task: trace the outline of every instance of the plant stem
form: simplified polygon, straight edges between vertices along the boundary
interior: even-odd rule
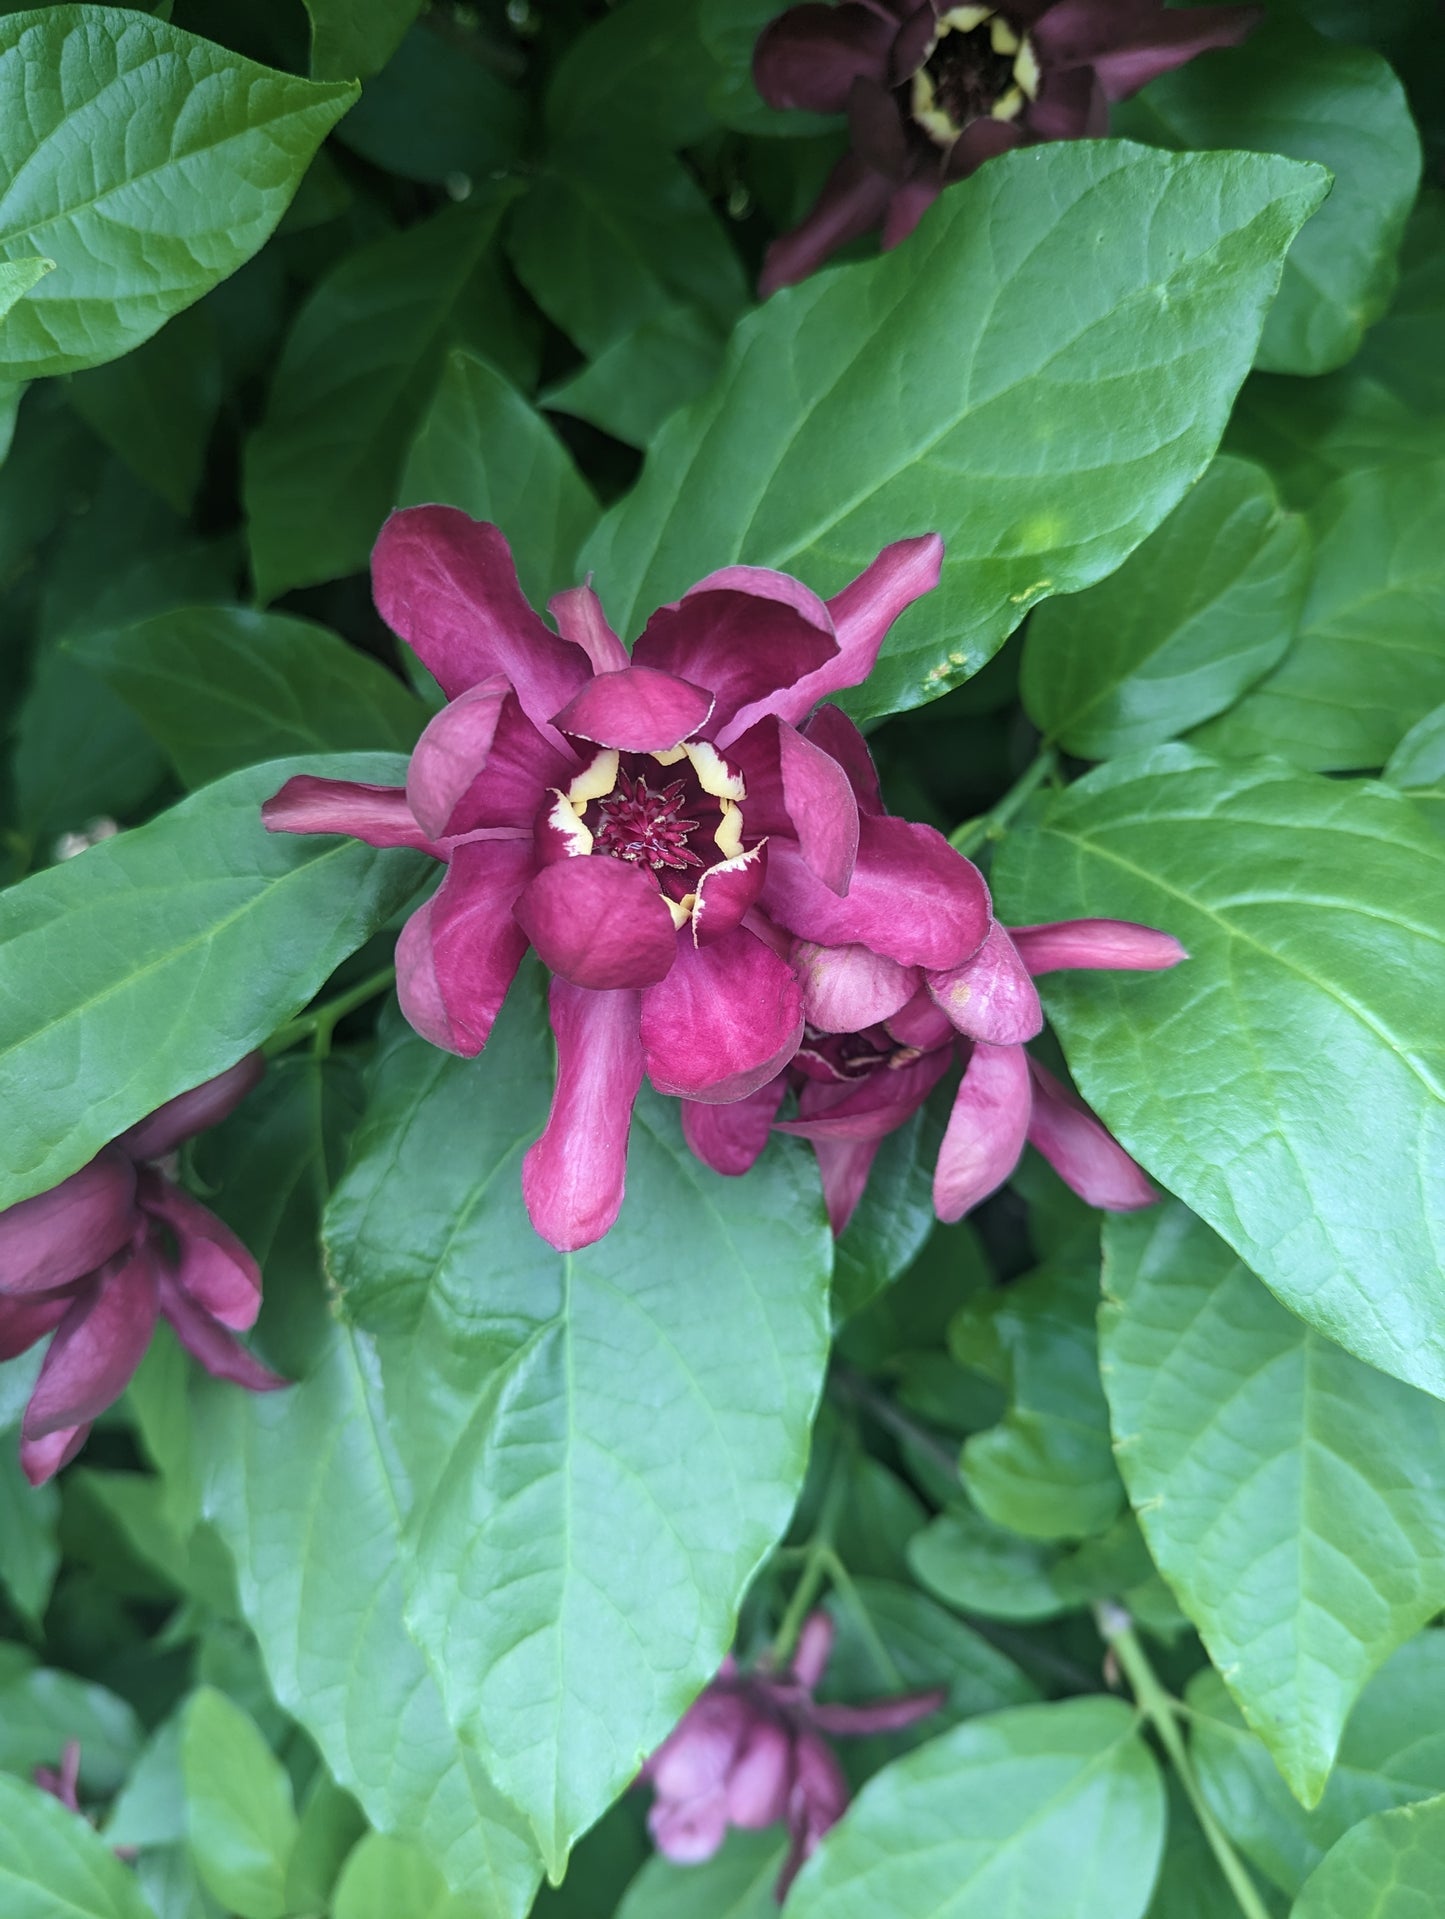
[[[802,1626],[822,1590],[831,1568],[838,1563],[832,1544],[848,1483],[845,1467],[851,1458],[852,1444],[843,1441],[832,1465],[815,1528],[806,1548],[801,1571],[770,1649],[769,1662],[774,1669],[782,1671],[790,1664]]]
[[[330,1001],[298,1016],[278,1029],[267,1042],[264,1049],[269,1058],[285,1051],[306,1039],[311,1039],[313,1052],[320,1058],[328,1056],[334,1027],[349,1013],[390,988],[395,979],[395,965],[389,965]]]
[[[1202,1797],[1178,1723],[1178,1701],[1159,1683],[1127,1612],[1119,1605],[1106,1601],[1096,1604],[1094,1612],[1101,1635],[1114,1652],[1134,1694],[1137,1705],[1152,1726],[1171,1763],[1244,1919],[1270,1919],[1269,1913],[1240,1858]]]
[[[959,826],[949,837],[950,846],[969,858],[985,844],[1002,838],[1010,822],[1036,790],[1058,770],[1058,750],[1046,744],[1013,785],[988,812]]]
[[[958,1457],[929,1428],[898,1405],[863,1374],[844,1362],[834,1360],[830,1380],[835,1395],[852,1401],[876,1423],[912,1445],[942,1471],[954,1479],[958,1477]]]

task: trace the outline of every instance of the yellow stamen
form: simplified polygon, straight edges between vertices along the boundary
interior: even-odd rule
[[[1016,118],[1025,106],[1025,97],[1020,87],[1014,85],[994,103],[990,111],[992,118],[997,121],[1005,122]]]
[[[994,16],[990,26],[990,34],[991,44],[994,52],[1001,55],[1013,54],[1017,52],[1020,44],[1019,37],[1008,23],[998,16]]]
[[[1014,79],[1030,101],[1037,99],[1041,75],[1038,59],[1026,35],[1022,41],[1014,65]]]

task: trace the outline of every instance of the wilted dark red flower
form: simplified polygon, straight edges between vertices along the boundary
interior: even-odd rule
[[[577,1249],[606,1233],[621,1206],[631,1110],[644,1073],[659,1092],[711,1104],[745,1098],[791,1059],[803,1032],[801,989],[788,956],[789,933],[822,937],[834,922],[872,926],[871,906],[891,884],[916,884],[927,932],[909,939],[899,957],[948,965],[975,948],[987,930],[987,895],[931,829],[861,817],[849,778],[834,753],[832,708],[807,718],[825,695],[866,678],[892,620],[937,580],[942,547],[935,535],[896,543],[828,603],[786,574],[739,566],[713,574],[649,619],[630,657],[585,585],[552,600],[555,632],[526,604],[502,533],[437,505],[396,513],[381,533],[372,567],[378,609],[438,679],[449,700],[417,743],[404,790],[294,777],[263,810],[272,831],[348,833],[374,844],[415,846],[448,863],[441,887],[410,919],[396,948],[401,1009],[424,1038],[461,1055],[480,1052],[529,943],[554,974],[549,1005],[558,1054],[558,1083],[547,1128],[524,1160],[523,1191],[535,1228],[560,1249]]]
[[[234,1109],[262,1074],[263,1061],[254,1053],[214,1079],[164,1104],[54,1189],[0,1212],[0,1360],[9,1360],[54,1332],[22,1423],[21,1463],[32,1484],[44,1483],[80,1450],[95,1418],[122,1394],[150,1344],[158,1318],[167,1318],[184,1347],[213,1375],[259,1391],[287,1383],[259,1364],[232,1336],[253,1326],[261,1303],[261,1275],[250,1253],[223,1223],[172,1180],[165,1163],[181,1142],[216,1124]]]
[[[1168,8],[1159,0],[1002,0],[995,5],[949,5],[943,0],[843,0],[837,5],[811,0],[780,15],[760,35],[754,58],[755,81],[764,99],[777,108],[849,114],[850,145],[805,221],[771,245],[759,285],[763,294],[805,278],[839,247],[880,225],[885,249],[906,238],[937,194],[999,152],[1030,143],[1104,134],[1109,105],[1203,52],[1240,43],[1263,15],[1258,6],[1233,5]]]
[[[792,1841],[776,1890],[780,1903],[801,1866],[846,1807],[849,1795],[843,1772],[824,1734],[854,1736],[898,1730],[939,1709],[947,1695],[942,1688],[861,1705],[819,1704],[813,1697],[831,1653],[835,1628],[827,1615],[817,1611],[805,1621],[791,1667],[778,1673],[760,1667],[744,1674],[731,1658],[644,1767],[641,1777],[656,1789],[648,1824],[658,1850],[677,1864],[698,1864],[717,1853],[729,1828],[760,1829],[785,1820]]]

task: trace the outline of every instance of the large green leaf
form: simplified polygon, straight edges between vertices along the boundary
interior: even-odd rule
[[[909,1567],[924,1587],[961,1611],[986,1618],[1028,1622],[1050,1619],[1108,1595],[1121,1596],[1140,1617],[1149,1606],[1149,1596],[1136,1604],[1136,1592],[1160,1585],[1146,1547],[1131,1516],[1127,1515],[1108,1532],[1069,1549],[1055,1542],[1034,1541],[995,1523],[959,1500],[908,1542]]]
[[[415,1846],[379,1833],[369,1833],[353,1851],[341,1875],[331,1909],[332,1919],[465,1919],[468,1910],[449,1893],[442,1875]]]
[[[39,256],[0,262],[0,318],[4,317],[16,303],[34,288],[47,273],[54,270],[55,262]]]
[[[140,718],[188,785],[196,786],[254,762],[282,755],[370,748],[408,750],[428,715],[402,682],[378,662],[311,621],[234,606],[188,607],[81,639],[68,649],[117,691]]]
[[[1370,1363],[1445,1396],[1445,1316],[1441,1310],[1442,1037],[1436,1012],[1445,983],[1440,914],[1445,848],[1407,798],[1375,784],[1329,781],[1278,766],[1221,767],[1184,747],[1170,746],[1095,771],[1003,843],[991,873],[1001,914],[1015,923],[1100,914],[1163,927],[1182,941],[1191,959],[1159,976],[1056,975],[1044,995],[1081,1091],[1131,1152],[1221,1234],[1293,1311]]]
[[[268,834],[260,823],[259,805],[295,771],[397,783],[403,766],[393,755],[355,755],[250,768],[198,793],[148,826],[110,840],[8,892],[0,940],[0,1103],[17,1118],[0,1181],[0,1207],[49,1188],[160,1103],[229,1066],[303,1006],[336,966],[413,895],[421,872],[417,856],[374,850],[352,840]]]
[[[915,1751],[876,1776],[804,1869],[788,1905],[790,1919],[938,1919],[996,1919],[1003,1912],[1060,1919],[1142,1919],[1164,1846],[1164,1786],[1131,1712],[1118,1700],[1094,1698],[1021,1708],[970,1721]]]
[[[152,1911],[136,1886],[131,1870],[118,1861],[87,1824],[52,1797],[25,1782],[0,1776],[0,1887],[6,1919],[153,1919]]]
[[[1384,771],[1385,780],[1409,792],[1414,802],[1445,832],[1445,703],[1420,720],[1398,745]]]
[[[1047,736],[1082,758],[1102,759],[1160,742],[1221,711],[1281,659],[1291,639],[1303,599],[1308,568],[1308,535],[1300,516],[1284,512],[1266,473],[1244,461],[1220,457],[1164,523],[1112,576],[1078,596],[1046,602],[1032,616],[1025,643],[1020,690],[1030,716]]]
[[[1445,1906],[1445,1795],[1434,1799],[1376,1814],[1345,1835],[1311,1876],[1292,1909],[1291,1919],[1422,1919]]]
[[[1210,459],[1249,361],[1290,239],[1320,199],[1320,175],[1283,160],[1215,155],[1171,156],[1122,144],[1058,143],[1006,156],[946,194],[909,242],[872,264],[834,270],[772,298],[737,328],[719,382],[662,429],[639,484],[608,516],[586,553],[613,618],[629,631],[712,569],[736,560],[794,571],[823,593],[837,590],[891,541],[937,529],[948,547],[942,586],[899,622],[878,671],[847,703],[857,715],[879,715],[931,700],[978,669],[1039,598],[1080,589],[1110,572],[1166,515]]]
[[[1445,1605],[1445,1404],[1356,1360],[1286,1311],[1208,1228],[1176,1203],[1163,1211],[1110,1220],[1105,1232],[1107,1301],[1101,1315],[1103,1365],[1121,1470],[1152,1553],[1249,1719],[1302,1801],[1316,1803],[1326,1783],[1347,1715],[1374,1668]]]
[[[700,37],[697,0],[624,0],[571,41],[551,77],[545,101],[548,126],[562,140],[583,130],[606,138],[623,116],[629,133],[673,147],[689,146],[714,129],[707,96],[717,74]]]
[[[305,0],[311,23],[311,70],[318,79],[364,79],[384,67],[422,6],[422,0]]]
[[[533,1232],[520,1200],[520,1156],[545,1121],[551,1065],[537,980],[530,971],[519,981],[480,1062],[458,1061],[397,1030],[378,1061],[370,1104],[325,1224],[329,1265],[353,1313],[391,1325],[421,1316],[414,1343],[382,1352],[397,1443],[428,1484],[418,1517],[408,1620],[440,1674],[450,1713],[533,1824],[550,1870],[559,1871],[569,1846],[632,1777],[727,1651],[746,1582],[783,1529],[798,1493],[825,1359],[829,1243],[807,1156],[779,1140],[745,1183],[717,1177],[685,1152],[673,1106],[645,1095],[633,1126],[627,1206],[609,1236],[577,1255],[559,1255]]]
[[[1383,313],[1394,289],[1400,240],[1421,176],[1420,142],[1400,80],[1379,53],[1329,40],[1303,22],[1275,19],[1257,29],[1241,47],[1212,55],[1162,77],[1117,116],[1120,130],[1178,147],[1243,149],[1287,155],[1329,166],[1335,180],[1328,202],[1291,249],[1278,299],[1266,323],[1259,358],[1261,367],[1294,374],[1318,374],[1340,366],[1355,353],[1369,324]]]
[[[318,145],[357,95],[354,85],[319,85],[265,68],[228,50],[136,12],[91,5],[47,7],[0,22],[0,259],[49,257],[56,267],[7,315],[0,352],[0,382],[71,372],[115,358],[137,345],[255,253],[275,228]]]
[[[670,414],[706,391],[721,365],[724,341],[715,323],[692,306],[669,307],[612,343],[602,353],[541,396],[546,407],[587,420],[627,444],[646,449]]]
[[[205,1685],[189,1697],[182,1722],[181,1765],[186,1797],[188,1838],[200,1875],[213,1896],[242,1919],[286,1919],[286,1870],[298,1833],[290,1781],[252,1719],[230,1697]]]
[[[616,1919],[774,1919],[778,1909],[775,1889],[787,1851],[786,1841],[776,1827],[757,1832],[737,1830],[730,1833],[721,1851],[700,1865],[679,1866],[656,1854],[637,1874],[617,1911]]]
[[[1295,640],[1280,665],[1233,708],[1194,736],[1204,750],[1241,758],[1274,753],[1317,771],[1379,767],[1413,724],[1445,697],[1445,650],[1440,641],[1441,609],[1445,604],[1445,461],[1402,460],[1346,475],[1322,493],[1309,512],[1315,558]]]
[[[0,1770],[29,1776],[36,1766],[57,1766],[67,1742],[75,1738],[81,1745],[80,1789],[87,1795],[108,1795],[118,1789],[134,1767],[144,1735],[132,1708],[117,1695],[67,1672],[37,1667],[0,1683]]]

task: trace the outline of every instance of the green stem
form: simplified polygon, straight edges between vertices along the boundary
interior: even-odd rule
[[[949,837],[949,844],[969,858],[985,844],[1002,838],[1010,822],[1037,789],[1058,770],[1059,758],[1056,748],[1045,744],[1013,785],[988,812],[959,826]]]
[[[298,1016],[281,1027],[271,1036],[264,1049],[270,1058],[309,1038],[316,1056],[323,1059],[328,1055],[335,1026],[349,1013],[390,988],[395,979],[395,965],[388,965],[331,1001]]]
[[[1178,1722],[1178,1703],[1157,1678],[1126,1610],[1107,1600],[1096,1605],[1094,1611],[1101,1635],[1113,1650],[1135,1696],[1136,1703],[1153,1728],[1170,1761],[1244,1919],[1270,1919],[1270,1915],[1239,1856],[1202,1797]]]
[[[832,1466],[816,1525],[807,1546],[800,1574],[770,1649],[769,1664],[780,1672],[790,1664],[802,1626],[821,1592],[832,1567],[838,1563],[833,1550],[833,1538],[848,1486],[848,1476],[845,1470],[851,1454],[851,1444],[842,1443]]]

